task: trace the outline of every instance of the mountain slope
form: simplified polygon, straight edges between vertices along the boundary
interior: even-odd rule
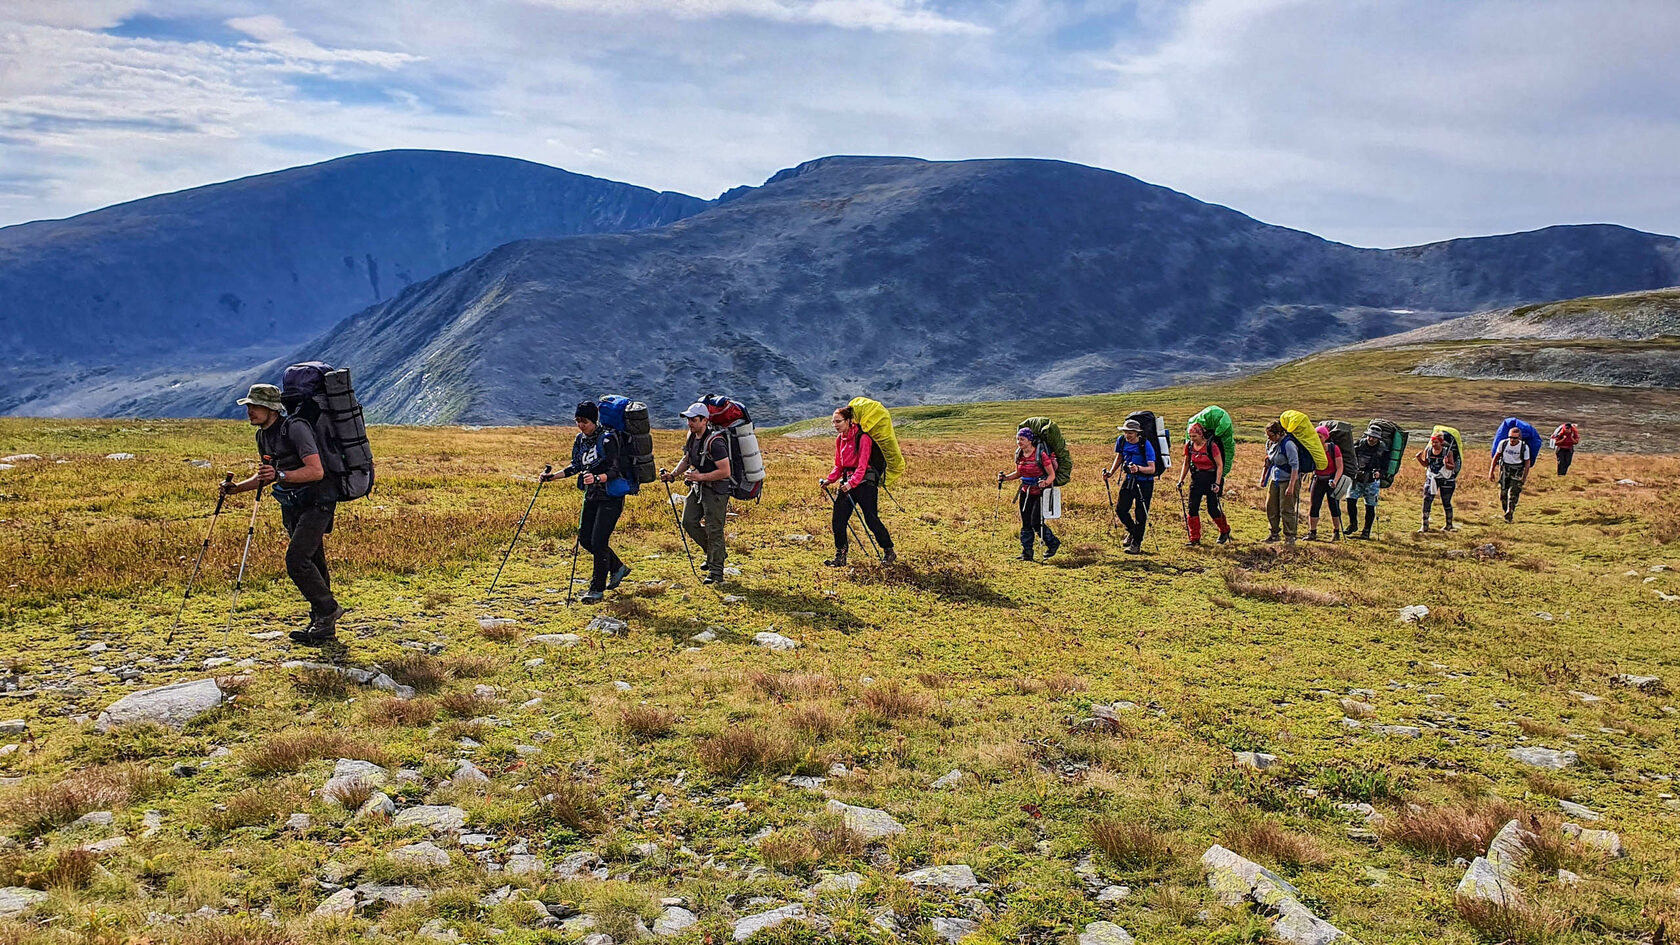
[[[1680,241],[1610,226],[1568,227],[1389,251],[1354,248],[1259,221],[1120,174],[1060,162],[1029,160],[934,162],[897,158],[825,158],[782,172],[761,187],[733,191],[706,212],[652,231],[511,244],[356,315],[298,353],[353,365],[373,414],[391,420],[505,422],[565,419],[576,398],[620,389],[671,412],[698,390],[721,389],[749,400],[767,420],[809,415],[860,391],[898,403],[1080,393],[1141,387],[1180,372],[1219,372],[1422,325],[1491,305],[1680,282]],[[226,394],[219,390],[148,401],[136,409],[181,413],[222,413]]]
[[[666,224],[707,206],[696,198],[592,178],[533,163],[482,154],[385,150],[140,200],[62,220],[36,222],[0,229],[0,341],[22,369],[9,384],[0,382],[0,409],[16,410],[25,402],[29,377],[52,393],[67,378],[108,369],[236,356],[249,366],[248,348],[299,345],[355,311],[512,240],[633,229]]]

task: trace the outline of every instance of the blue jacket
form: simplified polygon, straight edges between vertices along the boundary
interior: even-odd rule
[[[605,474],[609,480],[619,478],[619,452],[621,447],[617,432],[605,426],[599,426],[595,435],[589,437],[579,432],[574,439],[571,464],[561,475],[568,476],[579,475],[577,486],[589,498],[610,498],[606,485],[601,482],[585,485],[580,478],[583,473]]]
[[[1116,440],[1115,452],[1122,457],[1122,471],[1125,464],[1143,466],[1158,462],[1157,452],[1152,441],[1141,436],[1136,444],[1129,443],[1122,435]],[[1135,478],[1142,480],[1152,480],[1156,473],[1133,473]]]

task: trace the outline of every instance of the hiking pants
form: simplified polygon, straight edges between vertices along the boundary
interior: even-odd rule
[[[1452,497],[1456,488],[1456,480],[1439,481],[1437,485],[1443,509],[1450,524],[1453,515]],[[1424,493],[1423,510],[1423,520],[1426,525],[1430,518],[1432,503],[1435,497],[1426,486]]]
[[[1557,475],[1561,477],[1567,474],[1569,468],[1572,462],[1574,448],[1556,448],[1557,470]]]
[[[704,551],[706,568],[714,577],[721,577],[727,555],[725,543],[725,525],[730,495],[713,492],[697,484],[692,486],[685,500],[682,518],[682,528]]]
[[[1020,540],[1024,557],[1030,558],[1033,551],[1035,536],[1041,536],[1047,551],[1059,546],[1060,542],[1043,518],[1042,496],[1019,490],[1017,494],[1017,502],[1021,518]]]
[[[1340,509],[1334,498],[1329,498],[1335,479],[1314,475],[1311,490],[1311,503],[1309,515],[1311,519],[1316,521],[1320,515],[1321,509],[1327,497],[1332,519],[1340,531],[1342,518]]]
[[[1527,469],[1524,465],[1510,466],[1501,464],[1499,480],[1502,509],[1508,513],[1514,512],[1526,479]]]
[[[848,526],[854,507],[860,512],[866,526],[882,552],[893,547],[891,536],[879,517],[878,508],[879,484],[871,482],[867,482],[857,487],[836,494],[834,501],[832,524],[836,552],[846,551]]]
[[[1122,486],[1116,509],[1116,514],[1128,533],[1130,544],[1140,547],[1146,531],[1149,508],[1152,503],[1154,480],[1133,477],[1130,483]]]
[[[1191,540],[1199,540],[1201,532],[1200,515],[1201,506],[1205,498],[1208,515],[1214,520],[1221,534],[1230,533],[1229,525],[1223,513],[1221,499],[1213,490],[1217,482],[1215,469],[1205,471],[1192,469],[1190,476],[1191,486],[1188,501],[1187,526]]]
[[[593,568],[589,589],[593,593],[604,592],[609,574],[622,567],[623,563],[609,545],[612,533],[623,511],[624,503],[621,497],[586,497],[583,503],[577,543],[593,556]]]
[[[1290,490],[1288,479],[1271,481],[1268,485],[1266,512],[1272,536],[1283,535],[1286,539],[1295,540],[1298,530],[1299,481],[1294,490]]]
[[[1380,480],[1374,479],[1368,482],[1355,481],[1353,488],[1346,500],[1347,516],[1346,528],[1350,533],[1359,527],[1358,505],[1361,498],[1366,506],[1366,522],[1363,532],[1368,535],[1375,518],[1375,512],[1380,498],[1381,484]]]
[[[338,605],[331,590],[329,573],[324,551],[324,536],[332,531],[336,504],[329,503],[320,505],[282,506],[282,523],[289,537],[285,560],[288,575],[301,593],[310,602],[312,618],[324,617],[337,611]]]

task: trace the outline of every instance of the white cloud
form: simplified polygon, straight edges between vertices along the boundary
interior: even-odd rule
[[[738,17],[793,24],[813,24],[850,29],[931,33],[959,33],[978,34],[988,32],[985,27],[940,15],[917,0],[528,0],[534,3],[560,10],[625,17],[666,16],[681,19],[701,19]]]
[[[283,56],[304,61],[329,63],[333,62],[356,63],[391,69],[419,61],[421,57],[401,53],[349,48],[327,49],[301,36],[275,15],[264,15],[234,18],[226,21],[226,25],[258,41],[257,45]]]

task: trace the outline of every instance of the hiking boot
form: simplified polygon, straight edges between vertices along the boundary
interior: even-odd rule
[[[604,598],[604,591],[590,590],[579,598],[579,603],[589,604],[593,604],[602,602]]]
[[[1141,547],[1136,545],[1126,545],[1123,549],[1123,553],[1131,555],[1138,555],[1143,553]]]
[[[621,566],[610,574],[606,586],[607,589],[616,589],[631,572],[631,568],[627,565],[621,563]]]
[[[1048,559],[1054,556],[1059,549],[1062,543],[1059,539],[1046,543],[1044,558]]]
[[[1416,531],[1420,534],[1430,532],[1430,527],[1429,523],[1426,519]]]
[[[1200,547],[1201,543],[1200,539],[1192,539],[1185,542],[1185,547],[1189,548]]]
[[[1310,530],[1304,538],[1305,541],[1314,542],[1318,541],[1318,536],[1315,528],[1314,530]]]
[[[1359,538],[1369,540],[1371,537],[1369,521],[1366,526],[1362,530],[1358,536]]]
[[[1508,523],[1513,522],[1514,518],[1514,511],[1507,510],[1504,515],[1504,520]]]
[[[724,583],[724,575],[720,572],[707,572],[700,582],[704,585],[715,585]]]
[[[1341,531],[1338,530],[1334,532],[1329,540],[1333,543],[1342,541],[1343,535]]]
[[[1282,540],[1281,535],[1277,533],[1271,533],[1263,542],[1276,544]]]
[[[845,567],[848,563],[848,549],[838,549],[833,558],[824,561],[825,565],[831,567]]]
[[[884,551],[881,563],[890,565],[898,562],[898,557],[893,547],[887,547]]]
[[[1034,557],[1033,552],[1029,549],[1023,549],[1020,555],[1013,560],[1020,560],[1018,561],[1030,562],[1034,561]]]
[[[1217,543],[1222,545],[1230,542],[1232,538],[1231,532],[1227,531],[1219,534],[1217,541]]]
[[[303,645],[321,645],[336,641],[336,621],[344,615],[344,610],[340,605],[332,613],[319,617],[314,617],[305,629],[292,631],[287,635],[293,642]]]

